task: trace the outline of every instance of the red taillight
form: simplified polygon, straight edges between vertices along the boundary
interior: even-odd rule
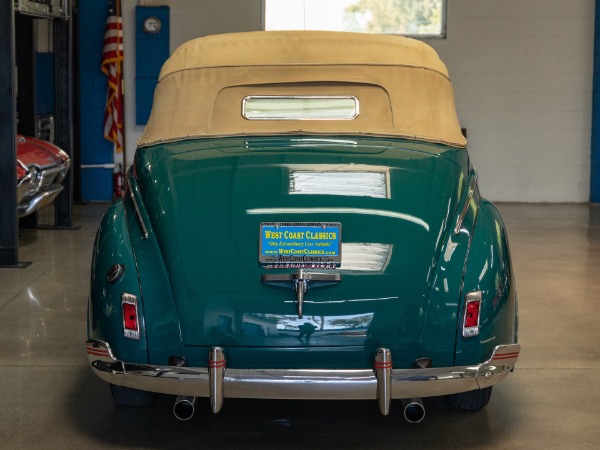
[[[468,337],[477,336],[479,333],[479,321],[481,305],[481,291],[467,293],[466,300],[466,305],[462,333],[463,337]]]
[[[137,326],[137,315],[136,306],[132,304],[127,303],[123,303],[123,308],[124,326],[126,330],[131,330],[136,331],[138,327]]]
[[[122,310],[123,318],[124,336],[133,339],[140,339],[140,319],[138,315],[138,302],[136,296],[128,293],[122,293]]]
[[[465,319],[465,327],[470,328],[475,327],[479,325],[479,319],[480,301],[472,301],[467,304],[467,309]]]

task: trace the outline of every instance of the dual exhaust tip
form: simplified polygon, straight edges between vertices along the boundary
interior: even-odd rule
[[[410,423],[419,423],[425,418],[425,409],[422,400],[419,398],[413,398],[411,399],[403,399],[402,402],[403,413],[406,420]],[[192,418],[195,412],[197,397],[189,396],[178,396],[175,401],[173,412],[176,418],[182,421],[186,421]]]
[[[195,408],[197,397],[189,396],[177,396],[173,409],[173,412],[176,418],[182,421],[186,421],[192,418],[195,412]]]
[[[425,415],[425,409],[421,398],[414,398],[410,399],[402,399],[404,418],[410,423],[420,423],[424,419]]]

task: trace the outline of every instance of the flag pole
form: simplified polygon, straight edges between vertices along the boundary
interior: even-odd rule
[[[123,141],[122,150],[122,165],[120,173],[120,178],[121,182],[124,181],[127,166],[126,151],[126,122],[125,93],[125,86],[124,79],[125,81],[124,62],[124,53],[121,61],[120,62],[120,69],[121,75],[120,79],[121,87],[120,94],[121,92],[122,118],[122,137]],[[116,7],[118,16],[122,18],[121,0],[117,0],[117,4]],[[124,30],[123,33],[124,36]]]
[[[104,137],[113,143],[113,165],[118,168],[113,173],[113,197],[122,196],[122,191],[124,167],[127,161],[126,157],[125,144],[124,78],[123,74],[124,66],[123,41],[123,25],[121,13],[121,0],[109,0],[109,5],[104,37],[101,70],[108,77],[107,96],[104,117]],[[118,163],[118,158],[115,153],[123,152],[122,163]]]

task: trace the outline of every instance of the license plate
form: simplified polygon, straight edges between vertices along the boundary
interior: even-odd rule
[[[341,262],[341,223],[335,222],[311,223],[271,222],[262,222],[260,226],[259,255],[259,262],[264,265],[285,266],[291,265],[295,267],[317,265],[331,265],[338,266]]]

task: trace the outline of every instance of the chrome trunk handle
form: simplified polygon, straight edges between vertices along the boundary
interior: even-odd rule
[[[307,272],[303,268],[293,273],[277,274],[261,274],[261,283],[276,286],[292,288],[297,294],[298,316],[301,320],[303,316],[303,310],[304,296],[309,287],[318,287],[341,282],[341,274],[337,273],[321,273]]]

